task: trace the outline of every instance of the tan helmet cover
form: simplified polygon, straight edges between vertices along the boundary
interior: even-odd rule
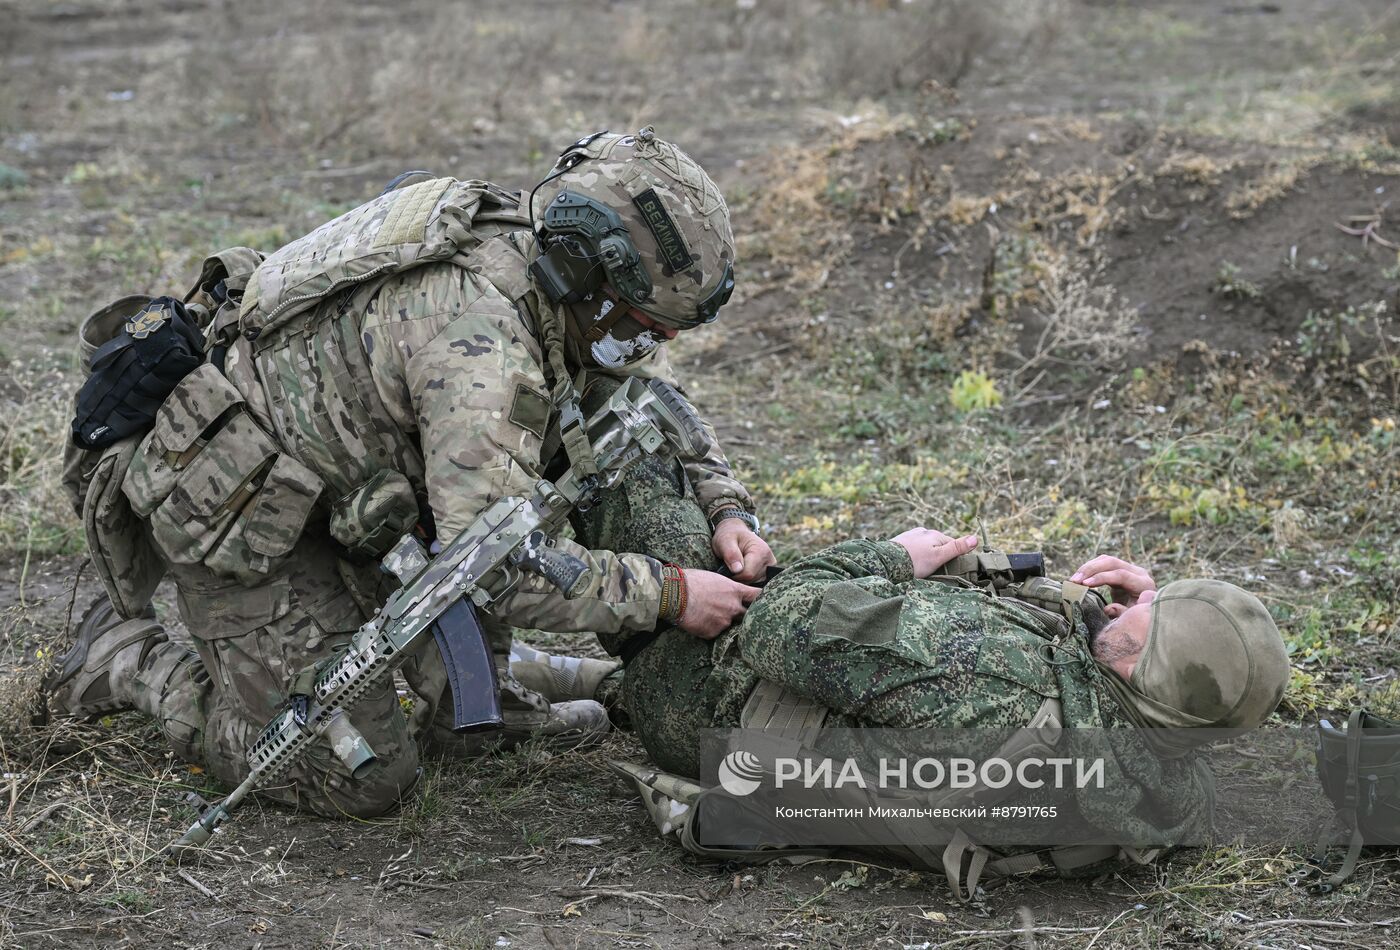
[[[1149,636],[1128,684],[1110,674],[1109,686],[1137,724],[1158,729],[1182,730],[1204,728],[1241,733],[1260,726],[1280,702],[1291,673],[1286,648],[1273,619],[1257,597],[1232,584],[1217,580],[1195,579],[1173,582],[1163,587],[1152,604]],[[1197,744],[1188,731],[1154,736],[1157,745],[1168,744],[1173,752],[1183,752]]]
[[[696,317],[698,305],[716,293],[732,270],[735,248],[727,206],[717,185],[701,167],[677,146],[656,137],[649,126],[634,134],[601,133],[581,140],[562,154],[554,170],[574,164],[556,177],[548,177],[533,195],[531,211],[537,223],[550,202],[564,190],[584,195],[611,207],[621,216],[653,282],[652,295],[638,307],[661,323],[683,330],[705,322]]]

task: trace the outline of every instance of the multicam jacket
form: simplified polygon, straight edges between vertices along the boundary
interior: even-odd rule
[[[385,467],[405,474],[435,523],[437,537],[450,540],[496,498],[529,495],[549,460],[540,457],[551,423],[550,376],[541,343],[539,313],[546,304],[525,277],[533,239],[528,231],[503,229],[451,262],[431,263],[330,296],[294,322],[259,335],[244,333],[229,352],[224,369],[260,420],[288,451],[328,482],[330,499],[346,495]],[[515,626],[602,632],[653,627],[660,598],[660,564],[648,557],[624,552],[590,551],[566,539],[559,545],[586,562],[593,581],[586,594],[567,601],[541,578],[530,575],[492,611],[498,619]],[[750,495],[734,476],[718,446],[707,458],[684,460],[684,470],[707,513],[735,504],[752,511]],[[657,376],[675,382],[663,347],[651,357],[626,369],[630,375]]]

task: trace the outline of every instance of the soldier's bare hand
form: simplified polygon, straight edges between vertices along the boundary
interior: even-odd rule
[[[935,530],[924,528],[914,528],[897,536],[892,540],[904,547],[909,552],[916,578],[927,578],[955,558],[972,551],[977,547],[978,539],[975,535],[954,538]]]
[[[714,532],[712,546],[715,554],[728,568],[737,581],[755,581],[765,576],[767,567],[776,565],[776,559],[768,544],[743,520],[736,518],[727,518],[719,523]]]
[[[1157,590],[1155,582],[1146,569],[1109,555],[1103,555],[1092,559],[1081,566],[1071,578],[1073,582],[1089,587],[1108,586],[1112,589],[1114,603],[1107,606],[1104,612],[1110,617],[1116,617],[1136,604],[1143,593]]]
[[[687,593],[686,608],[677,622],[678,626],[701,639],[713,639],[743,616],[748,606],[760,593],[759,589],[736,582],[717,573],[700,570],[684,570]]]

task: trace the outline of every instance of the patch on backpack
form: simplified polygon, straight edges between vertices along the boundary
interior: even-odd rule
[[[509,421],[543,439],[547,428],[551,410],[551,404],[548,398],[537,392],[525,383],[517,383],[509,412]]]
[[[426,231],[433,212],[446,190],[454,183],[452,178],[439,178],[421,182],[396,192],[393,201],[372,245],[376,250],[403,244],[423,242],[426,238]]]
[[[154,304],[142,310],[127,321],[124,328],[126,333],[138,340],[143,340],[156,331],[172,316],[170,310],[159,304]]]
[[[695,260],[686,246],[679,232],[654,189],[648,189],[635,196],[633,200],[654,237],[664,261],[670,269],[668,275],[682,271],[692,265]]]

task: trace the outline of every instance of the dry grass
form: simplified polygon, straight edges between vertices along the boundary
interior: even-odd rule
[[[71,374],[52,368],[16,360],[9,364],[9,383],[0,390],[0,550],[22,552],[27,566],[31,558],[78,551],[82,544],[80,528],[60,484],[64,446],[71,421]]]
[[[850,246],[849,237],[831,226],[829,195],[831,187],[830,170],[822,150],[793,147],[780,150],[763,162],[758,172],[769,184],[753,200],[753,217],[768,224],[751,229],[739,238],[739,250],[749,256],[766,258],[799,288],[817,289],[823,286]]]
[[[849,4],[830,0],[779,0],[761,3],[680,0],[655,8],[593,7],[586,15],[525,18],[456,5],[414,10],[392,29],[356,31],[328,46],[320,35],[342,8],[329,0],[310,0],[290,10],[262,1],[210,10],[204,28],[219,35],[239,35],[249,40],[237,55],[185,58],[177,69],[146,74],[132,91],[137,99],[176,102],[185,134],[228,136],[273,147],[371,158],[389,148],[398,153],[461,157],[479,141],[523,140],[527,158],[605,120],[625,127],[669,117],[689,125],[698,103],[753,96],[823,104],[907,92],[928,85],[955,86],[992,51],[1051,43],[1064,11],[1059,0],[1016,0]],[[694,78],[674,82],[674,63],[690,64]],[[269,32],[265,25],[279,12],[292,28]],[[608,56],[593,59],[580,51],[606,47]]]
[[[1102,264],[1052,251],[1039,263],[1031,307],[1038,329],[1030,346],[1006,351],[1013,365],[1006,376],[1008,386],[1015,394],[1010,401],[1017,402],[1034,391],[1053,366],[1107,367],[1116,364],[1131,347],[1140,316],[1120,299],[1119,291],[1102,278]]]
[[[1276,200],[1292,191],[1306,174],[1310,166],[1322,160],[1320,155],[1310,160],[1291,160],[1269,170],[1232,191],[1225,199],[1225,207],[1233,218],[1240,219],[1248,217],[1269,203]]]
[[[1174,176],[1201,185],[1214,186],[1218,184],[1222,175],[1234,167],[1236,163],[1229,160],[1221,161],[1218,157],[1196,152],[1178,151],[1171,154],[1153,171],[1156,176]]]

